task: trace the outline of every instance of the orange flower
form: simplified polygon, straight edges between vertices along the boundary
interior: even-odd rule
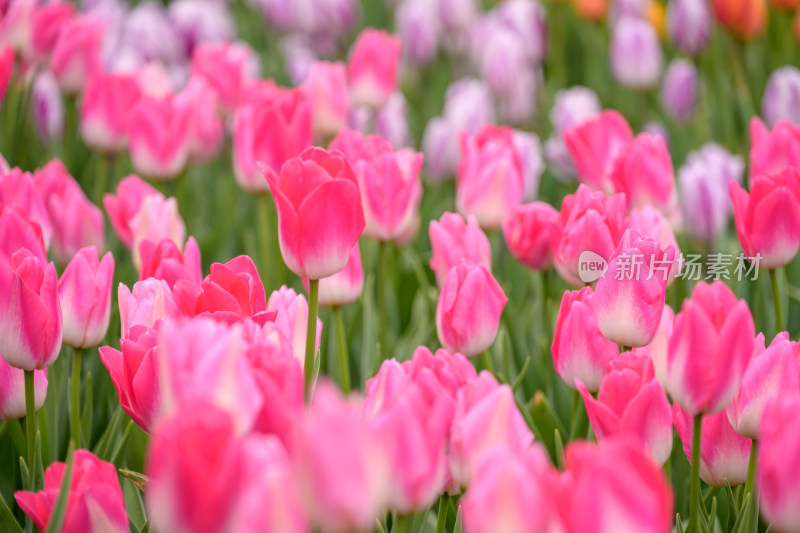
[[[743,40],[750,40],[760,37],[763,33],[766,26],[768,13],[766,0],[713,0],[714,13],[719,23]]]
[[[585,19],[593,21],[602,21],[606,15],[608,7],[608,0],[572,0],[573,8],[577,15]]]

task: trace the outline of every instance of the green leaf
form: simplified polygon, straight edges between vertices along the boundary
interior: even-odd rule
[[[19,460],[20,464],[20,473],[22,481],[23,486],[23,490],[27,491],[31,491],[33,489],[30,485],[30,472],[25,461],[24,457],[20,456]]]
[[[120,428],[124,417],[124,413],[120,405],[118,405],[108,424],[106,429],[101,436],[95,445],[93,452],[97,457],[103,460],[108,461],[115,442],[119,441],[120,433]]]
[[[141,531],[145,526],[147,522],[147,517],[141,493],[137,486],[130,479],[123,479],[122,486],[125,505],[130,522],[132,523],[136,530]]]
[[[386,533],[386,531],[382,524],[380,520],[376,520],[376,531],[379,533]]]
[[[463,522],[462,515],[462,507],[459,505],[457,509],[456,519],[454,528],[453,533],[462,533],[463,527],[462,520]]]
[[[34,490],[38,490],[44,487],[44,471],[42,463],[41,440],[41,435],[38,430],[35,437],[34,460]]]
[[[119,473],[125,478],[132,482],[140,491],[144,491],[144,485],[150,480],[144,474],[124,469],[119,469]]]
[[[69,491],[72,477],[74,452],[73,453],[74,442],[70,441],[67,464],[66,468],[59,490],[59,494],[49,520],[45,533],[56,533],[61,532],[65,516]]]
[[[562,437],[560,431],[557,429],[555,429],[554,438],[555,446],[556,464],[560,470],[564,470],[565,466],[564,461],[564,449]]]
[[[717,499],[715,496],[712,501],[711,509],[708,514],[708,518],[706,530],[707,533],[714,533],[715,525],[717,521]]]
[[[684,533],[684,529],[682,520],[680,514],[681,513],[676,513],[675,528],[676,533]]]
[[[512,390],[517,391],[522,384],[526,373],[527,373],[528,368],[531,361],[531,357],[527,356],[522,368],[519,373],[512,385]],[[503,353],[508,353],[505,349]]]
[[[94,404],[93,397],[92,374],[91,372],[87,372],[84,387],[85,392],[80,424],[82,437],[81,442],[87,449],[91,438],[92,430]]]
[[[116,444],[108,460],[110,462],[115,462],[134,426],[133,420],[130,420],[122,436],[118,439]]]
[[[0,530],[9,533],[23,533],[23,529],[14,517],[4,498],[0,495]]]

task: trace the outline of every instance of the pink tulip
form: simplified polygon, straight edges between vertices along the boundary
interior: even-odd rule
[[[516,406],[513,392],[509,385],[499,385],[489,372],[483,370],[476,380],[459,389],[451,431],[450,452],[450,466],[455,483],[463,487],[470,484],[476,468],[484,455],[498,445],[505,446],[514,453],[521,454],[528,450],[533,441],[534,437]]]
[[[225,124],[222,116],[218,110],[218,96],[211,86],[202,78],[194,77],[176,98],[181,106],[185,106],[188,110],[189,116],[189,160],[196,163],[204,163],[214,158],[220,151],[225,139]]]
[[[273,322],[276,330],[280,332],[290,342],[292,354],[303,367],[306,347],[306,331],[308,319],[308,303],[304,295],[296,293],[293,289],[283,286],[271,294],[267,303],[267,311],[277,313]],[[319,351],[322,329],[322,320],[317,318],[315,354]]]
[[[382,446],[388,458],[389,472],[392,482],[389,497],[389,508],[405,514],[421,511],[430,506],[443,490],[447,468],[445,449],[453,412],[453,400],[445,396],[429,401],[421,387],[408,379],[402,366],[393,359],[384,361],[378,374],[366,382],[367,398],[365,406],[365,415],[376,432],[380,435]],[[386,385],[386,380],[398,382],[394,386]]]
[[[158,331],[158,358],[160,366],[160,392],[162,416],[169,416],[174,412],[180,412],[183,406],[200,401],[208,401],[231,414],[238,434],[245,434],[251,429],[263,403],[250,366],[242,350],[245,344],[240,326],[230,326],[205,317],[197,317],[190,319],[165,319]]]
[[[164,239],[157,245],[146,239],[139,243],[139,254],[142,262],[139,274],[140,281],[150,278],[160,279],[167,282],[170,288],[174,288],[175,281],[186,280],[199,285],[202,278],[200,252],[196,242],[193,237],[188,237],[183,254],[172,239]]]
[[[102,69],[101,56],[103,41],[106,31],[106,22],[97,16],[91,15],[82,15],[63,23],[54,46],[50,66],[62,91],[67,94],[74,95],[82,91],[90,76]]]
[[[215,263],[210,266],[210,274],[198,285],[190,281],[177,281],[175,287],[175,296],[183,313],[188,316],[208,315],[219,321],[231,324],[248,317],[256,318],[267,313],[265,290],[254,263],[249,256],[243,255],[235,258],[223,264]]]
[[[641,207],[645,205],[651,205],[668,215],[677,207],[677,195],[675,189],[674,171],[669,152],[663,137],[641,133],[623,149],[615,161],[610,179],[616,192],[625,192],[628,208]]]
[[[1,104],[4,96],[12,76],[14,68],[14,50],[11,46],[7,46],[0,50],[0,102]]]
[[[117,195],[105,194],[103,201],[104,206],[111,223],[123,244],[130,249],[134,246],[134,238],[131,226],[131,221],[138,213],[145,198],[152,195],[162,196],[157,190],[135,175],[130,175],[122,180],[117,187]]]
[[[669,222],[662,212],[649,205],[646,205],[640,208],[635,208],[631,210],[627,224],[628,228],[637,232],[641,235],[657,242],[662,250],[666,250],[671,247],[674,249],[674,259],[668,275],[667,286],[670,286],[674,282],[682,267],[681,259],[682,255],[674,233]]]
[[[576,291],[565,291],[558,313],[551,349],[555,370],[568,387],[575,388],[576,377],[582,382],[590,392],[598,392],[608,362],[619,354],[619,347],[603,335],[597,325],[593,290],[588,286]]]
[[[162,99],[168,98],[175,94],[176,90],[172,75],[164,64],[159,61],[149,61],[138,68],[133,75],[143,97]]]
[[[12,420],[26,416],[24,374],[23,370],[10,365],[0,356],[0,420]],[[36,412],[40,409],[44,403],[47,392],[48,382],[45,370],[36,370],[34,374],[34,403]]]
[[[348,261],[350,250],[356,243],[365,225],[358,184],[351,168],[342,155],[336,152],[331,153],[319,148],[311,148],[284,164],[278,177],[268,166],[261,165],[261,169],[270,185],[278,213],[280,248],[285,264],[297,275],[311,279],[320,279],[330,276],[343,269]]]
[[[36,223],[30,222],[18,208],[6,205],[0,202],[0,283],[11,284],[11,258],[15,252],[23,248],[28,249],[43,263],[48,260],[40,226]]]
[[[436,276],[437,284],[442,287],[450,269],[455,266],[463,259],[479,264],[484,265],[487,269],[491,269],[491,249],[489,241],[486,235],[479,226],[474,216],[470,215],[464,217],[455,213],[445,212],[438,221],[432,220],[429,226],[429,234],[432,250],[430,265]]]
[[[331,384],[323,382],[315,387],[314,400],[310,410],[297,422],[295,437],[291,451],[299,493],[306,511],[313,521],[331,532],[342,532],[366,530],[373,527],[387,498],[389,487],[386,460],[381,449],[379,437],[362,416],[362,403],[354,399],[344,399]]]
[[[68,172],[61,161],[53,160],[34,174],[35,183],[53,226],[52,254],[58,263],[65,264],[81,249],[88,246],[94,246],[101,250],[105,248],[105,226],[102,211],[88,199],[80,186]]]
[[[173,198],[165,198],[160,195],[149,195],[142,200],[139,210],[129,221],[129,228],[132,233],[132,258],[134,265],[138,268],[142,265],[139,253],[140,243],[145,240],[160,242],[165,239],[169,239],[182,248],[186,238],[186,231],[184,223],[178,211],[177,201]]]
[[[762,416],[766,404],[773,398],[800,394],[800,344],[790,341],[788,332],[780,332],[774,339],[768,348],[765,348],[763,334],[759,335],[756,340],[755,352],[742,378],[741,386],[731,404],[727,408],[727,414],[733,428],[742,436],[753,439],[759,438]]]
[[[672,335],[670,339],[667,369],[667,390],[674,402],[693,415],[716,413],[727,407],[739,389],[742,377],[753,354],[755,338],[753,318],[745,301],[737,301],[735,296],[723,282],[717,281],[711,284],[701,282],[696,285],[690,299],[684,300],[681,312],[676,316]]]
[[[29,221],[38,225],[41,230],[44,241],[45,247],[49,247],[52,239],[53,227],[42,196],[36,187],[37,183],[30,173],[22,171],[16,167],[11,169],[8,173],[0,174],[0,203],[16,207]]]
[[[641,533],[667,533],[671,531],[675,514],[673,509],[674,497],[670,486],[664,474],[637,442],[619,437],[605,440],[598,445],[580,441],[569,444],[565,456],[567,471],[562,477],[563,507],[568,524],[567,531],[579,531],[593,533],[616,533],[622,531],[635,531]]]
[[[240,103],[246,86],[252,77],[251,64],[254,60],[252,51],[246,44],[234,43],[220,43],[218,44],[201,44],[193,52],[191,68],[193,75],[205,79],[214,89],[218,96],[223,109],[227,112],[233,112]]]
[[[499,284],[485,266],[463,260],[458,264],[450,269],[443,285],[436,309],[436,329],[441,344],[451,352],[458,352],[470,357],[478,355],[490,348],[496,336],[501,315],[508,300]]]
[[[399,38],[390,35],[383,31],[368,28],[361,32],[354,45],[347,63],[347,72],[352,98],[357,104],[377,108],[382,107],[388,100],[396,88],[402,44]]]
[[[331,63],[319,61],[311,64],[306,77],[302,85],[302,89],[312,106],[313,128],[315,138],[326,140],[334,136],[347,125],[348,116],[350,111],[350,105],[347,82],[347,74],[345,66],[341,63]]]
[[[319,284],[318,303],[319,307],[337,307],[349,304],[356,301],[362,294],[364,283],[364,273],[358,243],[352,247],[348,261],[344,269],[329,277],[321,279]],[[308,284],[307,279],[303,282]]]
[[[161,412],[157,331],[144,326],[133,326],[120,341],[120,351],[108,346],[99,347],[100,359],[109,372],[112,381],[117,391],[122,408],[144,432],[151,432]]]
[[[515,207],[503,224],[503,232],[506,244],[514,257],[528,267],[534,270],[547,270],[553,266],[553,251],[558,241],[560,232],[560,214],[549,204],[537,201],[530,204],[525,204]]]
[[[633,134],[627,122],[617,111],[605,111],[594,117],[584,121],[563,133],[566,144],[575,163],[580,181],[594,188],[608,191],[611,187],[611,175],[614,169],[616,159],[633,139]]]
[[[633,347],[631,351],[635,354],[649,357],[653,362],[655,374],[656,378],[663,387],[667,387],[667,370],[669,346],[669,341],[673,331],[675,314],[670,305],[665,305],[663,311],[659,328],[651,343],[643,347]]]
[[[647,237],[643,237],[633,230],[626,230],[615,253],[610,259],[607,270],[603,276],[598,279],[593,299],[598,327],[605,337],[619,345],[640,347],[649,344],[654,337],[660,325],[666,294],[666,287],[674,257],[674,249],[670,248],[663,252],[659,243]]]
[[[151,278],[135,283],[132,290],[120,282],[118,289],[118,300],[121,328],[121,337],[126,338],[136,326],[142,326],[146,328],[153,328],[157,322],[166,318],[178,316],[178,307],[171,289],[165,281]]]
[[[600,385],[596,400],[577,377],[576,385],[583,398],[592,427],[599,441],[618,435],[625,435],[638,440],[657,464],[662,465],[668,460],[672,449],[672,429],[671,408],[665,392],[655,376],[653,363],[647,356],[624,353],[617,358],[610,360]]]
[[[121,153],[128,145],[128,130],[132,109],[141,96],[137,81],[131,76],[112,74],[105,74],[98,72],[88,78],[81,105],[81,131],[82,137],[87,146],[98,151],[110,153]]]
[[[57,1],[38,6],[33,15],[32,26],[32,39],[33,51],[40,57],[46,57],[50,55],[55,47],[61,31],[65,25],[75,17],[75,7],[72,3]]]
[[[67,265],[58,284],[58,291],[63,319],[62,335],[64,344],[79,348],[91,347],[100,343],[106,335],[109,325],[111,306],[111,293],[114,271],[114,259],[109,251],[99,262],[97,249],[92,246],[80,250]]]
[[[312,144],[312,119],[310,102],[300,90],[289,90],[274,88],[251,104],[242,106],[237,110],[233,123],[233,159],[234,171],[237,182],[242,189],[251,192],[269,192],[269,186],[259,172],[257,164],[261,163],[277,174],[287,161],[298,156]]]
[[[364,137],[356,130],[342,129],[330,145],[330,151],[339,150],[344,155],[357,177],[365,219],[364,236],[381,241],[399,240],[419,216],[419,205],[422,195],[422,185],[419,180],[419,174],[422,164],[422,154],[406,149],[395,152],[389,142],[375,135]]]
[[[72,472],[63,524],[60,532],[65,533],[126,533],[129,527],[124,498],[115,466],[99,459],[87,450],[75,450],[72,459]],[[66,463],[56,461],[47,468],[44,475],[44,490],[39,492],[17,491],[15,495],[17,503],[41,531],[45,530],[49,522],[60,491],[60,487],[66,471]]]
[[[521,454],[516,453],[503,446],[499,446],[487,452],[478,463],[470,485],[461,502],[464,530],[470,533],[495,533],[501,531],[507,533],[543,533],[562,530],[561,520],[557,513],[557,502],[554,496],[554,487],[558,482],[557,474],[549,464],[546,453],[541,446],[534,446]]]
[[[461,155],[456,178],[456,205],[459,212],[464,215],[474,215],[481,227],[488,229],[500,228],[509,211],[522,203],[524,188],[522,155],[514,140],[514,134],[512,129],[488,125],[482,127],[475,136],[462,132],[460,137]]]
[[[759,438],[758,454],[757,483],[760,505],[766,522],[776,531],[795,532],[800,531],[800,480],[796,474],[800,465],[800,454],[797,445],[800,434],[800,421],[796,415],[800,410],[800,398],[793,396],[773,399],[766,406]]]
[[[731,425],[726,412],[722,411],[711,415],[707,415],[702,418],[700,461],[700,477],[705,483],[717,487],[724,487],[727,481],[731,486],[742,485],[746,479],[751,449],[751,440],[740,436]],[[679,437],[683,443],[683,448],[687,458],[691,461],[692,453],[692,437],[694,418],[690,413],[684,410],[676,402],[672,410],[672,418]]]
[[[785,120],[778,120],[771,133],[759,118],[755,117],[751,120],[750,129],[751,146],[750,157],[750,176],[754,178],[760,175],[777,173],[788,167],[800,168],[800,126],[796,126]]]
[[[128,131],[131,161],[135,170],[146,177],[159,180],[166,180],[176,178],[187,162],[189,153],[190,114],[188,109],[172,96],[160,100],[150,97],[143,97],[136,102],[130,111]]]
[[[52,364],[58,356],[62,341],[62,318],[57,289],[57,275],[53,263],[45,264],[36,253],[24,248],[18,250],[11,256],[9,264],[0,267],[4,272],[0,276],[1,292],[7,296],[0,303],[0,354],[12,366],[29,371],[42,369]]]
[[[800,170],[793,168],[787,168],[778,173],[756,175],[751,181],[750,193],[746,192],[737,182],[731,182],[729,188],[733,205],[737,232],[742,249],[747,257],[754,258],[760,253],[759,265],[763,268],[778,268],[790,263],[800,248]]]
[[[619,194],[609,197],[598,191],[594,191],[582,184],[575,194],[566,196],[562,202],[560,226],[561,230],[560,238],[554,252],[555,267],[559,274],[568,284],[578,287],[585,283],[580,276],[580,257],[585,252],[592,252],[608,262],[615,251],[626,228],[625,213],[625,195]]]
[[[477,374],[473,365],[461,354],[451,354],[443,349],[438,349],[434,355],[426,346],[420,346],[415,350],[411,359],[402,363],[405,372],[411,381],[431,392],[431,397],[444,394],[452,398],[455,403],[458,392],[461,388],[477,379]]]

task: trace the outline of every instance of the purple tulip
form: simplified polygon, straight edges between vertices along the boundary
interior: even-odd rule
[[[768,126],[772,128],[780,120],[786,120],[800,126],[800,70],[793,66],[785,66],[776,70],[771,74],[767,83],[762,103],[762,113]]]
[[[646,19],[648,0],[613,0],[611,4],[610,13],[610,18],[614,24],[615,23],[623,18],[630,17],[641,19]]]
[[[563,133],[601,112],[601,106],[597,94],[591,89],[581,86],[576,86],[571,88],[558,91],[555,96],[555,103],[550,112],[550,118],[554,131],[553,136],[545,142],[544,150],[547,161],[556,177],[566,180],[575,177],[575,165],[563,139]]]
[[[546,57],[548,36],[546,15],[543,7],[538,0],[506,0],[496,7],[493,14],[496,20],[515,32],[518,36],[529,61],[539,65]]]
[[[56,80],[50,71],[45,71],[38,75],[33,85],[32,100],[32,111],[37,133],[44,144],[48,144],[53,140],[62,137],[64,125],[64,109],[60,91]]]
[[[439,35],[441,30],[436,5],[429,0],[405,0],[398,8],[395,14],[395,22],[398,33],[403,43],[403,50],[406,58],[412,65],[425,65],[430,63],[437,55],[439,43]]]
[[[688,122],[694,114],[698,93],[698,73],[696,67],[691,61],[684,59],[675,59],[669,65],[665,73],[661,89],[661,102],[664,107],[674,119],[680,122]]]
[[[669,0],[667,8],[667,21],[668,31],[671,41],[683,52],[690,55],[697,55],[706,48],[710,40],[712,29],[713,19],[708,0]]]
[[[221,2],[217,0],[178,0],[169,4],[169,19],[177,34],[182,38],[187,55],[190,56],[195,47],[199,44],[229,42],[235,38],[235,26],[226,2]]]
[[[167,64],[186,60],[186,54],[183,44],[179,35],[170,23],[167,12],[161,4],[154,1],[146,1],[139,4],[129,13],[124,25],[124,44],[136,51],[143,61],[160,60]]]
[[[626,87],[633,89],[646,89],[654,87],[658,82],[662,67],[662,53],[657,33],[649,22],[631,17],[622,18],[612,30],[611,45],[611,70],[617,82]]]
[[[393,93],[388,102],[376,112],[375,119],[375,133],[390,142],[395,150],[410,146],[411,144],[411,136],[408,121],[408,108],[406,100],[402,93],[398,91]]]

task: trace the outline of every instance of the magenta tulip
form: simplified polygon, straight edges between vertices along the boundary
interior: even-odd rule
[[[617,112],[612,110],[603,112],[593,118],[588,119],[569,129],[563,133],[566,144],[577,168],[578,176],[582,182],[596,189],[609,190],[611,185],[609,180],[617,157],[633,138],[633,134],[630,127],[623,117]]]
[[[392,36],[381,30],[365,29],[356,40],[347,63],[347,73],[352,97],[354,101],[362,105],[378,108],[387,102],[397,85],[397,78],[402,46],[399,38]]]
[[[183,252],[173,240],[168,238],[162,240],[157,244],[146,238],[139,243],[139,255],[141,263],[139,274],[140,281],[150,278],[165,280],[172,289],[178,280],[186,280],[199,286],[202,279],[200,251],[194,238],[190,236],[187,240]]]
[[[432,249],[430,268],[434,271],[438,285],[443,287],[448,271],[463,259],[479,264],[484,265],[487,269],[491,269],[491,250],[488,238],[478,224],[474,216],[470,215],[465,218],[458,214],[446,212],[437,220],[431,220],[429,227],[429,237]]]
[[[26,416],[24,370],[9,365],[4,358],[0,357],[0,420],[12,420]],[[48,385],[46,370],[35,370],[34,375],[34,407],[37,412],[44,403],[46,397]]]
[[[663,137],[644,133],[639,135],[621,152],[614,165],[610,178],[616,192],[625,192],[628,208],[640,207],[650,204],[669,216],[677,205],[677,196],[675,186],[674,172],[669,152]]]
[[[81,108],[81,134],[86,145],[101,152],[116,153],[123,151],[127,147],[128,139],[128,129],[132,108],[141,96],[138,84],[132,76],[97,73],[89,78],[83,96]]]
[[[109,325],[111,305],[111,293],[114,271],[114,259],[109,251],[99,262],[97,248],[87,247],[79,251],[68,264],[58,283],[58,290],[63,319],[62,335],[64,344],[78,348],[92,347],[100,343],[106,335]]]
[[[117,195],[105,194],[103,200],[104,207],[114,229],[122,243],[130,249],[134,247],[134,237],[131,222],[140,210],[145,198],[152,195],[163,196],[154,188],[135,175],[130,175],[120,181],[116,191]]]
[[[131,161],[135,170],[146,177],[158,180],[175,179],[187,163],[189,153],[190,111],[174,97],[169,96],[162,99],[147,97],[140,98],[132,107],[128,121],[128,131]]]
[[[506,244],[514,257],[528,267],[534,270],[547,270],[553,266],[553,251],[558,242],[560,231],[560,214],[549,204],[537,201],[530,204],[523,204],[513,209],[510,215],[503,224],[503,232]]]
[[[53,48],[50,66],[62,90],[67,94],[74,95],[82,91],[90,76],[102,69],[101,58],[103,40],[107,29],[105,21],[94,15],[82,15],[64,23]]]
[[[760,175],[777,173],[788,167],[800,168],[800,126],[796,126],[785,120],[779,120],[770,132],[759,118],[753,118],[750,125],[750,138],[751,142],[750,157],[750,176],[754,178]]]
[[[800,398],[795,396],[772,399],[764,409],[762,426],[759,437],[757,478],[758,496],[765,520],[776,531],[796,533],[800,530],[800,480],[795,474],[800,466],[800,455],[796,444],[800,436],[800,421],[796,415],[800,410]]]
[[[120,315],[121,333],[122,338],[128,337],[134,327],[141,326],[148,328],[153,328],[157,322],[168,317],[178,316],[179,310],[172,291],[166,281],[150,278],[134,284],[132,290],[122,283],[118,287],[118,302]]]
[[[289,340],[292,354],[303,368],[306,348],[306,331],[308,320],[308,302],[304,295],[296,293],[293,289],[283,286],[270,295],[266,308],[267,312],[275,312],[274,327],[284,338]],[[319,349],[322,331],[322,320],[317,317],[315,354]]]
[[[319,61],[311,64],[305,79],[302,85],[302,89],[311,104],[313,120],[313,130],[315,138],[325,140],[334,136],[347,125],[347,121],[350,110],[350,102],[348,90],[346,67],[341,63],[331,63]]]

